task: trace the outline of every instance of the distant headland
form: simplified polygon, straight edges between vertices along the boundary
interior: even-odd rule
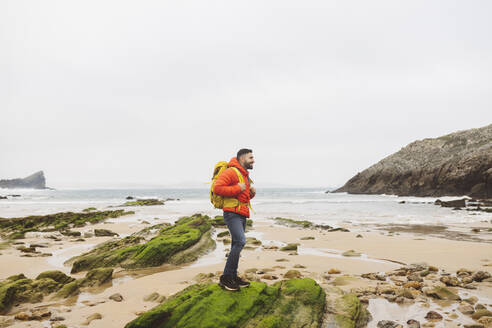
[[[35,173],[28,176],[24,178],[8,179],[4,179],[0,180],[0,188],[14,189],[18,188],[41,189],[52,189],[46,186],[46,180],[43,171],[39,171]]]

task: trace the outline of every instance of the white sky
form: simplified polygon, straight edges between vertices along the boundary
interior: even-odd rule
[[[231,157],[242,147],[253,148],[256,160],[252,176],[258,186],[338,186],[358,172],[415,140],[492,123],[492,1],[286,1],[68,1],[40,1],[2,0],[0,6],[0,178],[22,177],[44,169],[48,185],[54,187],[191,186],[209,180],[214,163]]]

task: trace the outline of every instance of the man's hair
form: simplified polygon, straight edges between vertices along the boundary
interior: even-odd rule
[[[242,148],[244,149],[240,149],[237,153],[236,159],[237,157],[238,161],[240,157],[245,154],[251,153],[254,152],[250,149],[248,149]]]

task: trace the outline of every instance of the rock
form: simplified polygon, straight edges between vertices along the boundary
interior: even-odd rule
[[[46,189],[46,182],[45,177],[43,171],[39,171],[27,177],[8,180],[0,180],[0,188],[17,189],[17,188],[38,189]]]
[[[407,276],[407,280],[410,281],[423,282],[423,278],[418,274],[416,273],[412,273]]]
[[[483,310],[488,309],[482,304],[479,303],[475,305],[475,310]]]
[[[450,276],[442,276],[440,279],[440,281],[444,283],[447,286],[460,286],[461,284],[457,277]]]
[[[99,267],[110,267],[119,265],[124,268],[140,268],[160,266],[165,263],[178,264],[191,262],[215,246],[215,242],[211,239],[211,228],[210,217],[198,214],[188,217],[183,217],[176,221],[174,225],[162,228],[156,236],[147,242],[143,237],[136,235],[131,235],[121,239],[107,242],[100,245],[88,252],[70,259],[73,263],[71,272],[75,273],[86,270]]]
[[[485,328],[492,328],[492,316],[484,316],[479,319],[478,318],[478,323],[482,324]]]
[[[300,240],[315,240],[315,237],[309,236],[305,236],[307,237],[301,237]]]
[[[118,234],[110,230],[106,229],[94,229],[94,234],[96,237],[109,236],[118,236]]]
[[[306,278],[280,281],[269,286],[264,283],[252,281],[250,287],[234,293],[224,290],[216,284],[199,284],[191,285],[154,308],[138,317],[125,325],[126,328],[167,326],[172,327],[198,327],[202,326],[213,327],[273,327],[281,325],[288,327],[317,327],[323,318],[325,303],[325,292],[314,280]],[[224,304],[228,304],[227,309],[224,309]]]
[[[449,288],[437,286],[432,288],[428,287],[423,288],[423,292],[428,296],[438,299],[447,300],[461,300],[461,298],[455,293],[448,289]]]
[[[468,195],[472,197],[490,197],[492,193],[492,185],[489,180],[487,172],[492,166],[492,124],[480,128],[460,131],[437,138],[429,138],[413,142],[400,150],[352,177],[345,185],[333,192],[346,192],[356,194],[392,194],[402,196],[415,196]]]
[[[277,276],[269,274],[264,274],[260,277],[263,279],[270,280],[277,280],[278,278]]]
[[[370,320],[372,319],[370,314],[365,307],[357,297],[356,295],[351,293],[345,294],[339,289],[335,287],[329,287],[327,300],[328,300],[327,308],[330,310],[324,323],[324,327],[365,327]],[[294,326],[298,328],[302,326]],[[313,325],[312,327],[317,327]]]
[[[129,200],[131,200],[135,198],[132,196],[128,196],[124,199]]]
[[[113,300],[117,302],[121,302],[123,300],[123,296],[119,293],[116,293],[111,295],[110,294],[109,299]]]
[[[483,280],[491,277],[490,273],[489,273],[485,271],[477,271],[472,275],[472,279],[475,281],[479,282],[483,281]]]
[[[425,318],[427,319],[436,320],[442,320],[443,318],[443,316],[437,312],[435,311],[430,311],[426,314]]]
[[[332,268],[326,273],[331,274],[340,274],[341,272],[340,270],[335,268]]]
[[[482,324],[473,323],[471,324],[466,324],[465,323],[464,328],[484,328],[484,325]]]
[[[357,252],[354,250],[348,250],[344,252],[340,255],[347,257],[358,257],[362,254],[358,252]]]
[[[160,296],[160,294],[156,292],[154,292],[150,294],[146,296],[145,296],[143,300],[149,302],[153,302],[158,300]]]
[[[49,278],[61,284],[66,284],[75,280],[75,278],[73,278],[58,270],[48,270],[50,271],[45,271],[39,274],[36,278],[36,280],[39,280],[45,278]]]
[[[393,321],[387,320],[382,320],[377,323],[377,327],[380,328],[400,328],[403,326]]]
[[[315,227],[314,226],[312,222],[303,220],[296,220],[287,218],[277,217],[272,219],[277,223],[277,224],[292,227],[311,228]]]
[[[81,292],[80,291],[79,281],[75,280],[65,285],[56,293],[55,298],[66,298],[72,296],[77,295]]]
[[[54,316],[56,317],[52,317],[51,316],[50,321],[54,322],[55,321],[64,321],[65,319],[64,317],[60,316]],[[59,327],[58,325],[57,327]]]
[[[228,236],[230,236],[229,230],[228,232],[227,230],[222,232],[221,232],[217,234],[217,237],[220,238]]]
[[[448,207],[459,208],[466,207],[466,198],[462,198],[464,199],[460,199],[448,201],[441,201],[441,204],[439,204],[443,207]]]
[[[281,251],[297,251],[298,247],[299,244],[295,243],[289,243],[291,244],[287,244],[287,245],[280,248]]]
[[[476,311],[474,309],[471,305],[467,304],[460,304],[458,307],[458,311],[460,311],[462,313],[467,315],[472,314]]]
[[[358,234],[357,233],[356,238],[362,238],[364,237],[360,234]]]
[[[21,312],[17,314],[16,314],[14,318],[18,320],[25,321],[31,320],[30,319],[31,315],[26,312]]]
[[[476,296],[472,296],[468,298],[463,300],[463,301],[467,302],[467,303],[472,305],[477,304],[475,303],[479,300],[478,299]]]
[[[484,309],[478,309],[480,310],[476,310],[475,313],[472,314],[472,319],[477,320],[485,316],[492,316],[492,311],[491,311]]]
[[[423,285],[422,282],[412,281],[406,283],[402,286],[405,288],[412,288],[418,290],[420,290],[421,289]]]
[[[407,324],[408,328],[420,328],[420,322],[416,320],[412,319],[411,319],[407,321]]]
[[[363,277],[363,278],[373,280],[386,281],[386,276],[384,274],[378,273],[365,273],[360,276]]]
[[[93,314],[88,317],[87,317],[86,321],[83,322],[82,325],[88,325],[94,320],[102,319],[102,315],[99,313],[95,313]]]
[[[305,268],[307,267],[305,266],[300,264],[296,264],[292,267],[297,268],[302,268],[300,269]]]
[[[121,205],[119,206],[149,206],[160,205],[164,205],[164,201],[157,199],[140,199],[136,200],[132,200],[128,201]]]
[[[302,277],[302,274],[297,270],[288,270],[284,275],[284,277],[285,279],[300,278]]]

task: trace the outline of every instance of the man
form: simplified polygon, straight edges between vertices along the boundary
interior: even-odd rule
[[[236,207],[223,207],[224,220],[228,228],[232,238],[231,247],[226,263],[223,274],[220,278],[220,285],[227,290],[239,290],[240,287],[246,287],[251,284],[243,280],[237,276],[237,271],[240,253],[246,242],[245,234],[246,220],[249,216],[249,209],[248,205],[251,199],[255,196],[256,192],[254,187],[250,186],[249,170],[253,169],[254,160],[252,150],[248,149],[240,149],[236,157],[232,158],[228,164],[228,168],[221,173],[217,179],[214,186],[214,193],[226,197],[232,197],[237,199]],[[241,183],[237,172],[232,167],[237,168],[242,176],[244,183]]]

